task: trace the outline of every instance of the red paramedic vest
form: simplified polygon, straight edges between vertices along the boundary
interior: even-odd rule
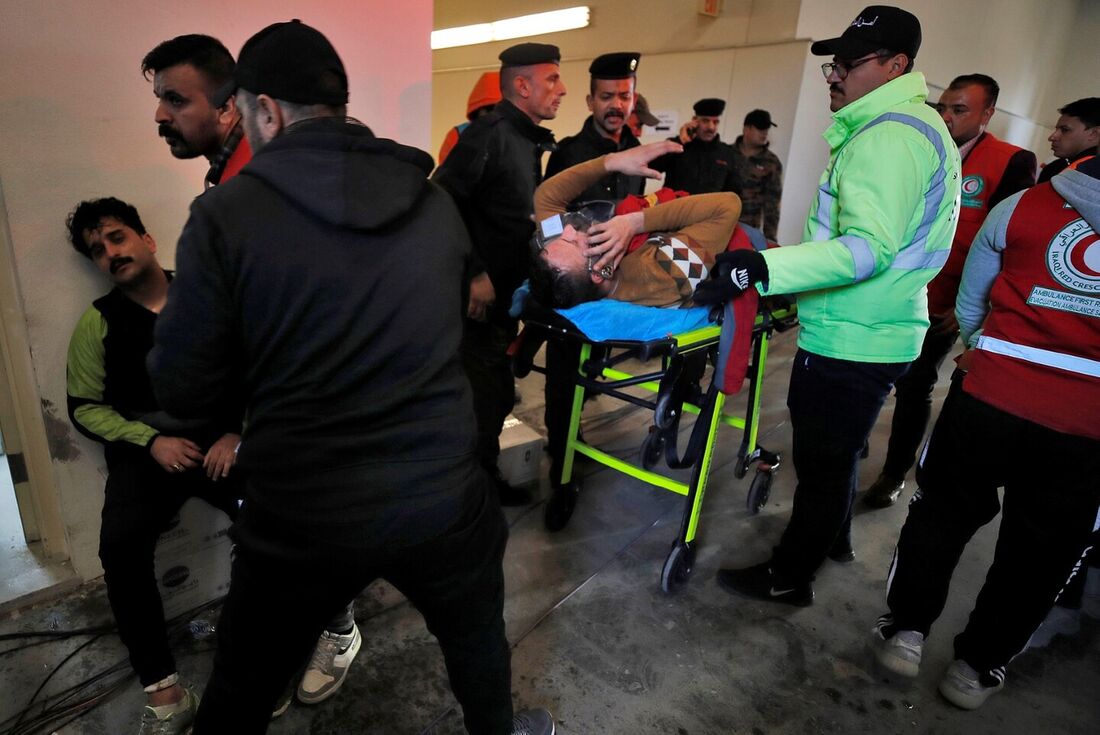
[[[954,309],[956,298],[964,264],[971,244],[990,211],[989,200],[998,187],[1010,160],[1021,148],[998,139],[991,134],[987,133],[968,154],[962,166],[961,198],[957,228],[947,261],[939,273],[928,285],[929,314],[937,314]]]
[[[1001,273],[996,277],[989,295],[990,308],[963,387],[970,395],[1007,412],[1062,433],[1078,435],[1100,440],[1100,235],[1047,183],[1028,190],[1019,201],[1008,224]]]

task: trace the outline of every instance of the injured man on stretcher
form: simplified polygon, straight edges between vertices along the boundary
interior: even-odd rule
[[[604,298],[650,306],[673,307],[690,306],[693,289],[706,278],[717,254],[729,249],[742,208],[738,195],[727,192],[678,197],[667,188],[649,197],[630,197],[621,203],[593,202],[569,212],[568,206],[579,194],[611,172],[658,178],[661,174],[647,165],[658,156],[683,151],[680,145],[671,141],[663,141],[605,155],[572,167],[543,182],[534,195],[536,230],[532,243],[531,294],[544,306],[561,309]]]
[[[532,242],[531,295],[542,306],[556,309],[591,339],[645,339],[696,329],[709,323],[708,308],[675,308],[693,306],[691,298],[697,284],[707,277],[717,255],[731,248],[766,247],[762,233],[755,239],[738,223],[741,205],[738,195],[726,192],[681,197],[666,188],[648,197],[630,197],[620,203],[592,203],[569,212],[569,203],[601,178],[615,172],[656,178],[661,174],[647,166],[655,157],[683,150],[676,142],[663,141],[599,157],[572,167],[543,182],[535,194],[536,232]],[[551,465],[551,483],[559,486],[580,349],[577,342],[551,339],[546,346],[545,421]],[[742,317],[751,326],[756,299],[739,299],[749,312]]]

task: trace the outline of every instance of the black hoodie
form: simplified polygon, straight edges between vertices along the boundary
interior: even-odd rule
[[[373,136],[368,129],[333,117],[301,123],[263,147],[238,176],[196,198],[178,247],[176,279],[156,329],[156,343],[147,363],[163,408],[182,417],[209,415],[240,391],[247,405],[247,424],[237,464],[252,477],[249,500],[283,519],[353,526],[382,512],[449,508],[462,497],[476,471],[474,452],[475,427],[469,388],[458,358],[464,303],[462,274],[471,249],[463,223],[450,197],[426,179],[433,162],[427,153]]]

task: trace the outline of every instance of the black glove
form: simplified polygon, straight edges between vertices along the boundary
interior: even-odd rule
[[[756,283],[766,281],[768,277],[768,270],[765,258],[755,250],[744,249],[721,253],[717,256],[708,278],[697,286],[692,299],[697,304],[719,304],[724,303],[745,292]]]

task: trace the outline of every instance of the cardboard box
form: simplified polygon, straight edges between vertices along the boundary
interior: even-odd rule
[[[225,595],[228,590],[231,564],[231,542],[227,534],[231,523],[226,515],[198,499],[192,498],[182,507],[178,516],[160,537],[155,551],[155,572],[167,620]]]
[[[520,486],[538,481],[544,441],[541,435],[510,414],[505,420],[500,439],[500,452],[498,466],[504,478],[513,486]]]

